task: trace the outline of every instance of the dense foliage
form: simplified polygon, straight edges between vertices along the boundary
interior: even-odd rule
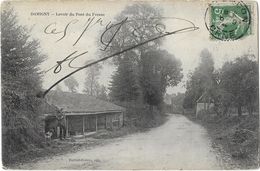
[[[144,102],[150,105],[158,106],[162,104],[164,96],[166,92],[166,88],[170,86],[176,86],[181,80],[183,76],[181,72],[182,70],[181,66],[181,62],[175,58],[175,57],[164,50],[158,50],[156,51],[149,51],[144,54],[143,59],[144,62],[143,67],[143,71],[141,74],[140,80],[143,94],[144,98]]]
[[[182,70],[180,61],[166,51],[159,48],[163,39],[158,39],[158,40],[145,44],[124,53],[114,59],[114,63],[117,69],[112,78],[110,89],[110,95],[112,100],[115,101],[125,102],[125,104],[130,104],[127,102],[131,102],[134,104],[137,102],[145,108],[143,113],[147,113],[148,117],[146,118],[152,117],[152,113],[162,113],[163,98],[167,87],[172,86],[176,86],[181,80],[183,76],[181,72]],[[105,53],[111,54],[120,51],[125,48],[133,46],[155,37],[162,33],[158,26],[163,26],[161,19],[161,10],[155,8],[149,5],[140,3],[140,4],[131,5],[127,7],[115,18],[119,22],[127,18],[128,22],[120,28],[120,30],[105,51]],[[113,30],[104,37],[104,41],[110,37],[114,32]],[[127,113],[135,113],[134,111]],[[147,108],[151,110],[146,110]]]
[[[37,107],[41,104],[41,100],[36,98],[35,94],[41,90],[41,79],[38,65],[44,60],[45,56],[40,53],[39,48],[39,42],[31,38],[29,30],[19,24],[17,18],[12,9],[7,7],[1,11],[1,35],[2,73],[2,139],[3,159],[4,164],[8,162],[11,156],[26,149],[41,145],[41,137],[39,133],[38,115],[39,111]]]
[[[120,59],[118,63],[119,63],[116,71],[112,77],[112,79],[110,87],[110,94],[111,100],[116,101],[128,101],[137,100],[139,93],[139,88],[137,72],[133,63],[131,60],[132,58],[129,56]],[[125,53],[128,54],[130,53]]]
[[[220,73],[220,80],[219,89],[225,90],[225,94],[221,93],[220,98],[225,99],[227,102],[227,97],[229,100],[230,106],[226,106],[229,107],[232,105],[236,107],[237,107],[237,111],[240,116],[242,113],[242,106],[246,107],[250,115],[251,114],[252,114],[254,109],[255,110],[258,103],[258,87],[259,89],[258,82],[258,66],[257,61],[254,60],[254,58],[250,59],[249,55],[244,55],[243,57],[237,58],[233,61],[229,62],[226,62],[223,66]],[[223,96],[227,96],[223,98],[222,96]]]

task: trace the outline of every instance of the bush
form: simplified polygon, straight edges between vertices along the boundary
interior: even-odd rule
[[[40,100],[36,98],[36,94],[41,90],[41,81],[40,64],[45,59],[45,55],[41,53],[39,41],[31,37],[30,30],[20,24],[16,15],[9,3],[2,3],[1,19],[1,50],[2,58],[1,62],[2,90],[2,144],[3,154],[2,152],[3,164],[5,165],[11,162],[15,162],[14,157],[17,155],[35,147],[40,147],[43,141],[39,129],[38,117],[40,113],[37,110],[41,102]]]
[[[224,115],[219,115],[210,116],[212,115],[207,115],[205,111],[203,111],[200,116],[199,119],[195,120],[200,122],[208,131],[208,132],[211,137],[214,144],[220,144],[227,153],[229,153],[233,160],[238,166],[238,168],[248,169],[249,168],[256,168],[258,161],[258,149],[259,119],[259,115],[255,115],[251,116],[250,115],[244,116],[246,115],[240,116],[234,115],[228,116]]]
[[[136,101],[131,101],[133,102],[113,102],[115,103],[126,108],[126,110],[124,118],[124,122],[125,126],[135,126],[144,128],[148,128],[160,125],[161,124],[165,121],[165,117],[163,109],[161,106],[159,110],[158,107],[140,103]]]

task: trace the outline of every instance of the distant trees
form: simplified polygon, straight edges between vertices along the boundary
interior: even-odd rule
[[[185,95],[184,93],[179,93],[172,95],[171,101],[172,105],[172,109],[174,113],[183,113],[183,102]]]
[[[70,90],[68,91],[75,92],[76,92],[79,85],[79,84],[76,79],[72,76],[68,77],[64,82],[65,86]]]
[[[44,55],[39,52],[39,42],[30,36],[30,31],[25,27],[18,24],[18,20],[13,10],[9,8],[6,4],[1,4],[3,5],[1,13],[1,34],[2,78],[2,136],[3,162],[6,163],[13,154],[20,152],[32,146],[38,146],[42,144],[42,138],[39,133],[39,127],[38,116],[39,112],[37,107],[41,104],[41,100],[35,96],[41,89],[41,78],[39,64],[45,59]]]
[[[86,76],[84,85],[84,89],[83,91],[87,94],[93,96],[98,96],[99,91],[100,87],[99,83],[98,82],[99,77],[100,73],[100,69],[103,67],[99,64],[96,64],[86,69]]]
[[[242,107],[247,107],[249,114],[252,114],[256,103],[258,99],[258,67],[257,63],[255,59],[249,55],[244,55],[232,61],[224,63],[221,69],[217,70],[214,70],[214,62],[211,56],[204,50],[203,55],[205,56],[201,56],[201,62],[199,65],[190,76],[187,82],[187,88],[183,104],[184,108],[191,108],[195,107],[196,101],[202,94],[202,93],[207,92],[213,100],[215,105],[214,109],[217,114],[223,115],[227,114],[230,107],[236,107],[238,115],[242,115]]]
[[[99,99],[108,101],[109,100],[108,95],[107,88],[103,85],[101,85],[99,89],[99,91],[97,95],[97,99],[98,97]]]
[[[86,77],[85,79],[83,92],[91,96],[94,96],[100,99],[104,100],[108,100],[107,92],[107,88],[103,85],[100,84],[98,80],[101,73],[102,66],[100,64],[96,64],[92,66],[88,68],[87,67],[86,73]]]

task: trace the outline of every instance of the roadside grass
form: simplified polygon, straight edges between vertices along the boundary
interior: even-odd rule
[[[124,136],[134,133],[141,131],[142,131],[141,129],[134,126],[127,126],[126,128],[126,126],[119,129],[115,130],[104,130],[106,129],[101,130],[94,134],[93,135],[92,137],[96,139],[110,139]]]
[[[196,119],[194,115],[186,115],[189,119],[201,125],[206,128],[210,137],[212,142],[212,146],[220,155],[220,159],[224,169],[255,169],[259,167],[259,161],[258,157],[259,151],[258,152],[259,124],[259,115],[248,116],[250,115],[236,116],[233,115],[229,116],[204,115],[203,115]]]
[[[160,115],[154,116],[153,119],[149,120],[145,119],[147,116],[146,116],[143,118],[139,119],[136,121],[132,123],[129,123],[123,127],[119,129],[115,130],[101,130],[92,136],[90,136],[96,139],[108,139],[120,137],[128,135],[139,132],[144,132],[156,127],[157,127],[163,124],[167,121],[167,116],[166,114],[162,114]]]

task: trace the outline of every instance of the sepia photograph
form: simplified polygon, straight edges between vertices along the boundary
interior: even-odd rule
[[[256,1],[210,0],[165,0],[161,1],[151,0],[97,1],[89,0],[17,1],[7,0],[1,2],[1,117],[2,169],[9,170],[212,170],[259,169],[259,30],[258,5]]]

